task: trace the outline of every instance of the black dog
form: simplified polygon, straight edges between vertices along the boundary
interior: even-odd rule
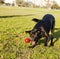
[[[37,23],[32,30],[27,31],[25,32],[30,34],[30,38],[32,43],[32,46],[30,46],[31,48],[35,47],[38,41],[41,37],[46,37],[46,40],[44,45],[47,46],[47,44],[50,39],[49,33],[51,30],[51,44],[49,45],[53,46],[54,45],[53,40],[54,30],[55,24],[55,20],[54,16],[50,14],[47,14],[43,16],[42,20],[35,19],[37,18],[31,19],[36,22],[37,22]]]

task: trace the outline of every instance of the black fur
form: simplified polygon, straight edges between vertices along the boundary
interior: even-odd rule
[[[35,19],[37,18],[31,19],[36,22],[37,22],[37,23],[32,30],[28,31],[25,32],[28,33],[29,33],[31,38],[31,41],[35,41],[35,45],[34,43],[31,47],[35,47],[36,45],[36,44],[41,37],[46,37],[46,40],[44,45],[47,46],[47,44],[50,39],[49,33],[51,30],[51,46],[53,46],[54,45],[53,40],[54,30],[55,24],[55,20],[54,16],[50,14],[47,14],[43,16],[42,20]]]

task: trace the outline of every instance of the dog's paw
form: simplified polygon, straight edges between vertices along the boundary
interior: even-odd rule
[[[54,43],[51,43],[50,46],[54,46]]]
[[[47,46],[47,44],[44,44],[44,46]]]

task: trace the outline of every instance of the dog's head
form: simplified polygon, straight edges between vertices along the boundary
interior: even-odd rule
[[[34,41],[39,37],[41,38],[43,34],[41,31],[42,30],[32,29],[34,30],[26,31],[26,33],[29,33],[30,37],[30,39]]]

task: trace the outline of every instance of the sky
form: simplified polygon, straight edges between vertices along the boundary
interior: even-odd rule
[[[43,1],[43,5],[44,3],[45,5],[44,0],[26,0],[24,1],[29,1],[34,3],[35,1],[35,4],[40,5],[41,5]],[[60,0],[55,0],[56,1],[60,6]],[[52,1],[54,0],[49,0]]]
[[[12,3],[16,1],[17,0],[5,0],[6,3]]]
[[[44,0],[24,0],[27,1],[32,2],[37,5],[41,5],[45,5],[45,4]],[[42,3],[43,1],[43,4]]]
[[[24,0],[26,1],[35,3],[37,5],[44,5],[45,4],[44,0]],[[11,3],[17,0],[5,0],[5,2]],[[60,0],[55,0],[56,1],[60,6]],[[42,2],[43,2],[43,3],[42,4]]]

